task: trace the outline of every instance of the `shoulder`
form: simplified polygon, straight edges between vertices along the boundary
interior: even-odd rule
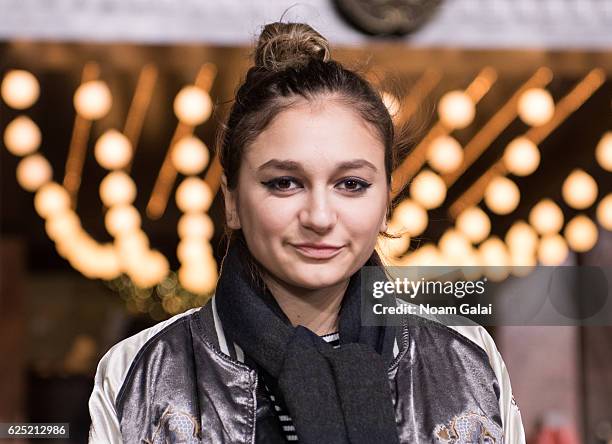
[[[496,393],[498,400],[500,414],[504,430],[505,443],[525,443],[525,438],[520,411],[513,395],[510,379],[506,366],[493,338],[484,327],[464,317],[455,315],[446,316],[415,316],[409,315],[410,319],[408,330],[410,325],[419,327],[409,330],[417,336],[416,342],[427,342],[435,349],[433,354],[458,353],[458,359],[469,359],[467,355],[471,355],[474,363],[480,363],[487,368],[487,373],[492,373],[497,383],[498,389]],[[397,297],[397,304],[411,304]],[[459,342],[462,347],[456,347]]]
[[[176,327],[184,325],[191,315],[202,308],[198,307],[172,317],[119,342],[109,349],[100,360],[97,367],[94,382],[94,387],[89,399],[88,405],[91,419],[89,438],[89,443],[119,443],[123,441],[120,430],[119,419],[117,413],[117,400],[130,371],[147,348],[169,336],[173,331],[181,333]]]
[[[180,334],[177,328],[187,322],[190,316],[201,309],[203,307],[197,307],[175,315],[117,343],[107,351],[98,364],[96,376],[97,379],[104,378],[109,387],[112,391],[115,399],[118,394],[118,391],[125,380],[130,368],[137,359],[144,354],[145,350],[175,332]]]

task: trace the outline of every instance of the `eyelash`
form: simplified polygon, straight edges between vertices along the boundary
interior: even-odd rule
[[[288,176],[281,177],[275,178],[265,182],[260,182],[269,189],[273,191],[281,192],[292,191],[292,189],[281,189],[277,187],[278,183],[282,181],[289,181],[298,182],[295,178]],[[346,182],[351,181],[356,183],[361,187],[353,190],[347,190],[348,192],[356,194],[365,192],[372,184],[363,180],[351,177],[347,178],[343,178],[341,182]]]

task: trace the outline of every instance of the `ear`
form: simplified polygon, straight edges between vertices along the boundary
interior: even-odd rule
[[[241,228],[241,226],[237,210],[236,191],[230,191],[227,186],[227,178],[224,172],[221,177],[221,187],[224,199],[224,202],[227,226],[232,229],[236,230]]]

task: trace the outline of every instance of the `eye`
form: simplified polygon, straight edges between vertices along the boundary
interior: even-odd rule
[[[276,191],[290,191],[300,187],[291,188],[290,186],[292,182],[297,183],[295,179],[291,177],[278,177],[265,182],[260,182],[265,186],[271,190]]]
[[[355,193],[364,192],[367,188],[371,186],[371,184],[363,180],[355,178],[347,178],[339,183],[346,185],[344,189],[350,192]]]

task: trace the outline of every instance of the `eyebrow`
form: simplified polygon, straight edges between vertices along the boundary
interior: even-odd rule
[[[302,166],[299,162],[288,160],[272,159],[260,165],[257,169],[258,172],[268,168],[273,168],[290,171],[304,171]],[[363,167],[371,169],[374,173],[378,171],[376,167],[370,162],[364,159],[353,159],[355,160],[346,161],[338,163],[336,167],[336,171],[363,168]]]

